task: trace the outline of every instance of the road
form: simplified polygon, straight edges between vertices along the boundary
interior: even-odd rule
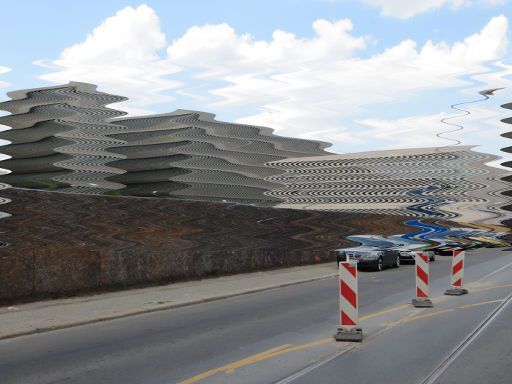
[[[364,343],[337,343],[332,340],[338,317],[337,280],[333,279],[311,282],[212,302],[0,341],[0,383],[39,383],[183,383],[213,383],[422,383],[445,359],[512,292],[512,253],[498,250],[467,252],[465,278],[470,294],[460,297],[442,296],[449,283],[450,259],[442,256],[431,265],[431,294],[435,307],[427,309],[415,309],[409,303],[414,294],[414,273],[411,264],[377,273],[361,272],[359,281],[361,321],[365,335]],[[483,330],[478,338],[467,346],[454,361],[439,374],[440,383],[477,382],[472,380],[485,364],[494,367],[496,383],[502,382],[511,356],[511,309],[509,305]]]

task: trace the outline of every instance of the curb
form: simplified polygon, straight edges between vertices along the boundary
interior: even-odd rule
[[[0,340],[12,339],[17,337],[49,332],[64,329],[101,322],[118,319],[155,312],[195,305],[248,294],[261,292],[284,287],[310,282],[330,279],[337,276],[337,272],[328,275],[285,283],[274,285],[270,285],[257,288],[234,292],[222,295],[173,304],[169,304],[159,307],[140,309],[122,313],[105,316],[87,320],[51,326],[37,328],[8,334],[0,335]]]

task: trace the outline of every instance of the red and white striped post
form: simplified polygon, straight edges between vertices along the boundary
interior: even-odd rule
[[[335,337],[336,341],[351,341],[362,342],[362,330],[358,325],[358,276],[357,263],[348,261],[339,263],[339,294],[340,316],[340,322]]]
[[[445,291],[445,295],[460,296],[468,293],[468,291],[463,288],[463,276],[465,257],[465,252],[460,250],[453,250],[452,262],[451,277],[451,288]]]
[[[416,252],[415,259],[416,283],[416,297],[412,300],[412,304],[416,307],[434,307],[429,297],[429,256],[421,252]]]

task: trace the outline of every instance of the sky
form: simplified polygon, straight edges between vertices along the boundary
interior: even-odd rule
[[[512,144],[499,135],[508,129],[500,120],[512,114],[499,106],[512,100],[512,52],[511,43],[512,0],[249,0],[127,1],[115,0],[61,1],[0,0],[0,49],[0,100],[7,100],[9,91],[81,81],[97,84],[100,90],[129,97],[129,101],[110,106],[135,115],[169,112],[180,108],[212,112],[220,120],[267,126],[280,135],[327,141],[334,144],[329,150],[340,153],[414,147],[445,146],[460,141],[462,145],[477,145],[477,150],[507,157],[499,149]],[[445,118],[460,115],[451,105],[481,99],[480,90],[504,87],[488,100],[459,106],[471,112],[469,116],[447,120],[464,127],[456,132],[441,134],[455,128],[440,122]]]

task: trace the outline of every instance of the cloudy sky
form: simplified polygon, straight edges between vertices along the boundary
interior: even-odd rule
[[[512,101],[512,49],[509,43],[512,6],[507,0],[230,0],[147,1],[91,0],[78,2],[65,0],[31,1],[1,1],[0,100],[7,99],[7,91],[81,81],[98,84],[100,90],[130,97],[130,101],[114,106],[134,114],[162,113],[180,108],[214,112],[218,119],[268,126],[281,135],[332,141],[334,153],[384,149],[448,145],[454,142],[435,135],[455,129],[440,122],[443,118],[458,115],[449,105],[480,99],[479,90],[505,87],[489,100],[460,107],[470,110],[471,116],[447,120],[464,125],[464,130],[443,135],[466,144],[479,145],[481,151],[500,154],[499,148],[512,144],[498,136],[508,128],[498,121],[512,113],[500,108],[501,104]]]

